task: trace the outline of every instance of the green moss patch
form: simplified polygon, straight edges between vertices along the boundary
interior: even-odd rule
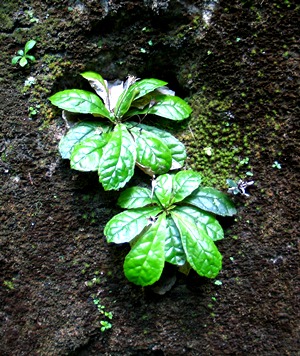
[[[188,155],[187,163],[188,167],[203,173],[204,184],[220,187],[226,187],[226,178],[244,177],[246,173],[251,171],[250,144],[253,133],[248,127],[241,127],[241,125],[231,110],[232,102],[228,97],[224,99],[215,99],[211,100],[206,97],[204,92],[192,97],[190,104],[193,109],[192,117],[184,131],[180,134],[179,139],[183,141],[186,146]]]

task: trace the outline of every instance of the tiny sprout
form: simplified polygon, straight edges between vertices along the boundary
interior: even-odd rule
[[[281,169],[281,164],[277,161],[275,161],[272,166],[272,168]]]
[[[19,65],[22,67],[26,66],[26,65],[28,62],[28,60],[33,61],[35,61],[35,57],[27,54],[29,50],[30,50],[35,46],[36,42],[35,40],[29,40],[25,45],[24,50],[20,50],[16,53],[19,55],[13,57],[11,63],[14,65],[18,63],[19,61]]]
[[[35,84],[35,78],[32,76],[31,76],[27,78],[24,83],[24,86],[28,86],[29,87]]]
[[[29,116],[31,117],[37,115],[38,111],[38,108],[36,108],[31,106],[28,108]]]
[[[31,10],[25,10],[26,17],[30,19],[28,20],[32,23],[38,23],[39,21],[39,19],[38,18],[34,16],[34,12]]]
[[[239,194],[249,197],[247,196],[251,196],[247,193],[246,192],[246,188],[254,184],[254,181],[249,181],[249,182],[241,180],[241,179],[236,183],[232,180],[231,179],[227,179],[226,181],[229,187],[228,192],[235,195]]]
[[[240,165],[247,165],[249,162],[249,157],[246,157],[240,161]]]
[[[213,152],[212,148],[210,147],[206,147],[203,149],[206,155],[208,156],[212,156]]]
[[[111,320],[112,320],[113,316],[113,313],[111,312],[106,312],[105,310],[105,306],[101,304],[100,300],[98,298],[94,298],[93,301],[94,304],[96,305],[99,312],[100,313],[102,314],[107,318]],[[112,324],[109,322],[105,320],[101,320],[100,323],[101,327],[101,331],[103,332],[111,328],[112,328]]]
[[[111,328],[112,328],[112,324],[106,321],[100,321],[101,326],[102,324],[101,331],[103,332]]]
[[[215,280],[214,284],[219,286],[222,285],[222,281],[219,280]]]

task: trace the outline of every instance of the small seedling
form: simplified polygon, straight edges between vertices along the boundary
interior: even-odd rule
[[[35,61],[35,57],[27,54],[29,50],[30,50],[35,46],[36,42],[35,40],[29,40],[25,45],[24,50],[20,50],[16,53],[19,54],[11,59],[13,60],[10,62],[14,65],[18,63],[19,61],[19,65],[22,67],[26,66],[28,62],[28,60],[33,61],[31,62]]]
[[[112,328],[112,324],[107,321],[102,321],[104,320],[100,321],[101,326],[102,324],[101,329],[102,333],[103,332],[111,328]]]
[[[222,281],[219,280],[215,280],[214,284],[219,286],[222,285]]]
[[[4,286],[9,289],[12,290],[15,288],[14,283],[14,277],[11,281],[7,280],[4,280],[3,283]]]
[[[41,105],[36,105],[35,107],[31,106],[28,108],[30,118],[31,117],[32,117],[38,114],[40,106]]]
[[[88,287],[92,287],[97,284],[100,284],[101,281],[100,278],[95,276],[96,277],[94,277],[90,280],[85,282],[85,285]]]
[[[205,147],[203,150],[206,155],[208,156],[212,156],[213,155],[213,151],[211,147]]]
[[[236,195],[239,194],[246,196],[251,196],[246,192],[246,188],[254,184],[254,181],[250,181],[248,182],[240,179],[237,183],[235,182],[231,179],[227,179],[226,181],[229,187],[228,192],[229,193]]]
[[[280,163],[277,161],[275,161],[272,166],[272,168],[281,169],[282,168]]]
[[[34,77],[31,76],[29,77],[25,80],[24,85],[26,87],[30,87],[35,84],[36,81]]]
[[[235,215],[236,211],[232,202],[227,195],[213,188],[200,186],[201,182],[201,177],[199,173],[192,171],[181,171],[174,175],[166,174],[159,176],[152,185],[152,190],[144,187],[132,187],[121,193],[117,204],[127,210],[115,216],[107,223],[104,232],[108,242],[121,243],[130,242],[131,250],[125,258],[124,267],[125,276],[132,282],[142,286],[150,285],[159,280],[166,262],[179,266],[190,266],[200,275],[213,279],[220,271],[222,263],[222,257],[214,242],[224,238],[223,230],[214,215],[229,216]]]
[[[110,320],[112,320],[113,316],[113,313],[111,312],[106,312],[105,310],[105,306],[101,304],[99,299],[95,298],[94,300],[93,298],[93,303],[96,305],[99,312],[100,313]],[[101,327],[101,331],[103,332],[111,328],[112,328],[112,324],[106,320],[102,320],[100,321]]]
[[[39,19],[38,18],[34,16],[34,11],[32,10],[25,10],[25,14],[28,19],[29,17],[29,21],[32,23],[38,23],[39,21]]]
[[[249,162],[249,157],[246,157],[240,161],[240,165],[247,165]]]

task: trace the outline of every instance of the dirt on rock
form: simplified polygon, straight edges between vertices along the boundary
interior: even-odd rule
[[[80,1],[7,1],[0,11],[1,66],[0,71],[0,169],[1,185],[0,222],[0,355],[18,355],[166,355],[170,356],[183,355],[299,355],[299,107],[299,52],[298,33],[299,5],[294,1],[228,1]],[[240,128],[241,140],[252,133],[247,156],[250,162],[241,174],[256,182],[249,190],[250,197],[232,196],[239,211],[235,219],[221,221],[226,231],[226,238],[217,244],[223,257],[223,268],[217,280],[204,279],[192,272],[187,276],[167,269],[162,283],[176,273],[176,284],[162,296],[148,288],[141,288],[128,282],[123,273],[123,261],[129,247],[108,245],[103,234],[104,225],[119,210],[116,205],[119,192],[103,192],[96,175],[70,170],[69,162],[61,159],[58,152],[58,143],[67,128],[60,112],[51,106],[47,98],[58,90],[85,86],[78,74],[84,70],[95,70],[108,79],[125,78],[129,72],[142,78],[153,77],[168,81],[171,88],[195,105],[194,97],[201,96],[212,102],[230,98],[230,118]],[[37,39],[37,46],[31,51],[37,60],[24,68],[11,65],[12,56],[30,39]],[[113,312],[112,329],[101,332],[100,323],[103,318],[95,303],[98,299],[108,312]],[[210,121],[221,121],[223,111],[211,106]],[[137,171],[134,182],[149,180]],[[196,140],[195,146],[202,155],[201,142]],[[233,166],[226,179],[236,174]],[[28,84],[28,79],[34,77],[34,84]],[[36,108],[38,112],[33,115],[30,107]],[[192,116],[190,130],[196,118]]]

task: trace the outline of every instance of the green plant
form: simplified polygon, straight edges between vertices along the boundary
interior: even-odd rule
[[[91,85],[98,95],[84,90],[71,89],[58,92],[49,98],[52,104],[62,109],[77,113],[92,114],[96,119],[82,121],[70,129],[60,142],[59,148],[62,158],[70,159],[71,168],[81,171],[98,171],[99,179],[105,190],[119,189],[127,183],[134,173],[135,164],[150,176],[166,173],[171,169],[177,169],[182,167],[186,157],[185,146],[169,133],[154,127],[142,124],[143,118],[149,113],[173,120],[182,120],[188,117],[191,112],[190,106],[166,87],[166,82],[155,79],[146,79],[139,81],[134,77],[130,77],[124,82],[119,81],[108,82],[95,72],[86,72],[81,74]],[[139,117],[139,122],[128,121],[133,116]],[[99,121],[99,118],[106,118],[107,122]]]
[[[249,157],[245,157],[244,159],[240,160],[240,165],[245,165],[249,164]]]
[[[210,187],[202,187],[200,173],[189,170],[181,171],[176,174],[164,174],[153,180],[152,189],[141,187],[132,187],[122,192],[118,200],[118,205],[127,209],[113,217],[106,225],[104,232],[108,242],[121,243],[130,242],[131,250],[125,258],[124,267],[124,272],[127,278],[133,283],[144,286],[152,284],[160,278],[165,262],[180,266],[190,266],[200,275],[213,279],[220,271],[222,262],[222,257],[214,242],[224,237],[223,230],[216,218],[215,214],[223,216],[231,216],[237,212],[232,202],[226,194]]]
[[[114,313],[105,311],[105,306],[101,304],[99,299],[94,297],[93,302],[96,305],[99,312],[100,313],[110,320],[112,320],[113,316],[113,314]],[[100,321],[101,327],[101,331],[103,332],[111,328],[112,328],[112,324],[108,321],[106,320],[102,320]]]
[[[15,288],[14,283],[14,277],[11,281],[7,280],[5,280],[3,281],[3,285],[9,289],[12,290]]]
[[[248,197],[249,195],[246,191],[247,187],[253,185],[254,183],[254,181],[244,181],[241,179],[237,182],[236,182],[231,179],[227,179],[226,181],[228,186],[229,186],[228,193],[234,194],[235,195],[240,194]]]
[[[29,40],[25,45],[24,50],[20,50],[16,53],[19,55],[13,57],[11,63],[14,65],[18,63],[19,61],[19,65],[22,67],[24,67],[28,62],[28,60],[33,61],[35,61],[35,57],[27,54],[29,50],[30,50],[35,46],[36,42],[35,40]]]
[[[34,77],[31,76],[27,78],[24,83],[24,87],[30,87],[35,84],[36,80]]]
[[[111,328],[112,328],[112,324],[111,323],[107,321],[101,320],[100,323],[102,325],[101,327],[101,331],[103,332]]]
[[[94,276],[91,280],[85,282],[85,285],[88,287],[92,287],[97,284],[100,284],[100,277],[98,277]]]
[[[278,161],[274,161],[273,165],[272,163],[272,168],[281,169],[281,165]]]
[[[39,19],[38,18],[34,16],[34,11],[32,10],[25,10],[24,12],[26,17],[28,18],[31,23],[38,23],[39,21]]]
[[[38,104],[34,107],[35,106],[31,106],[28,108],[29,116],[32,117],[38,114],[40,107],[40,105]]]

